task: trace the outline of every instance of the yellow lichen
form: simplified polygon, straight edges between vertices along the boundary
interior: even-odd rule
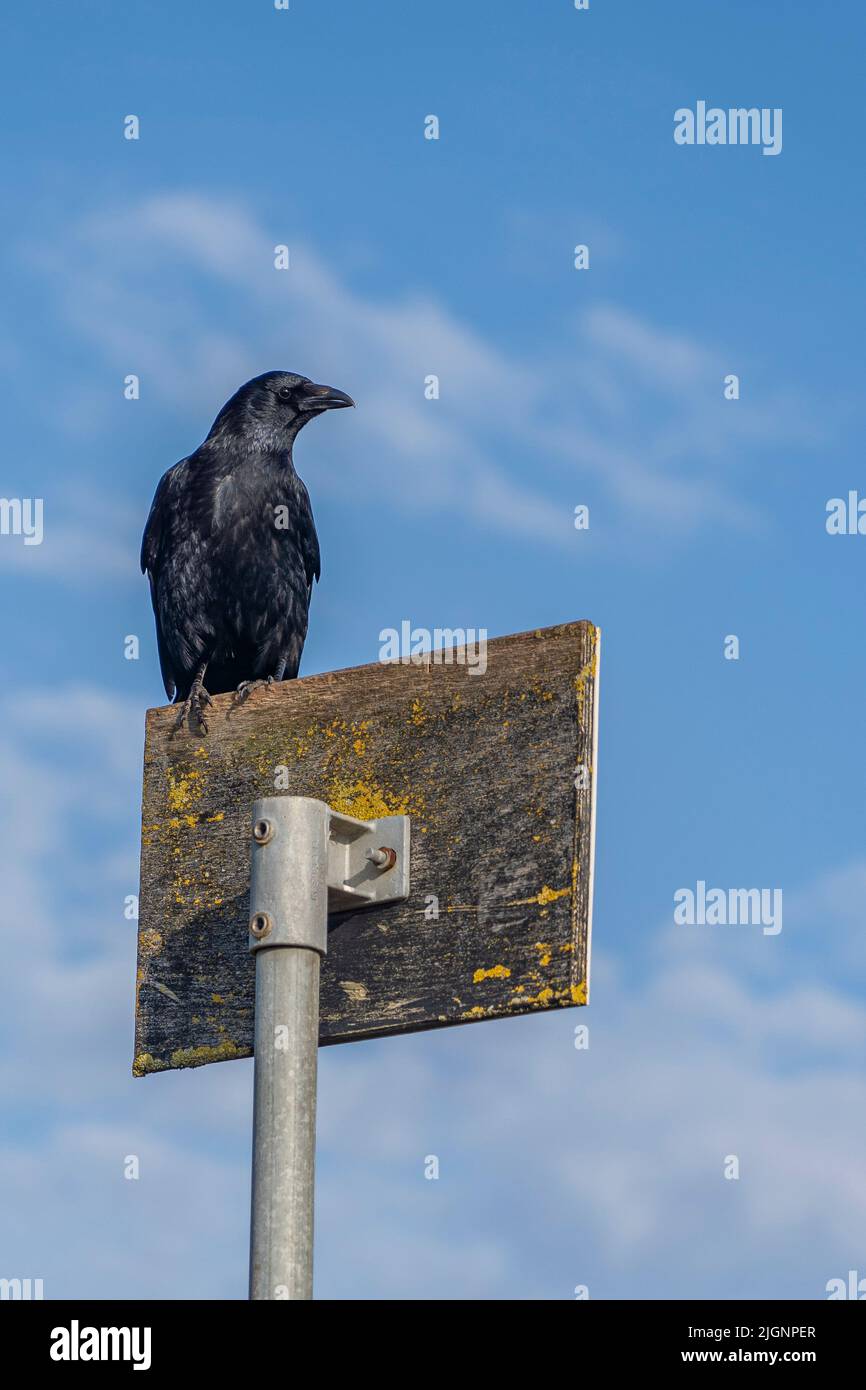
[[[176,777],[173,771],[169,770],[168,775],[169,784],[167,800],[170,810],[176,812],[189,811],[194,801],[200,794],[202,789],[203,773],[197,769],[190,769],[186,774]]]
[[[556,890],[544,885],[539,892],[531,897],[506,903],[504,906],[511,907],[529,905],[535,905],[544,906],[563,897],[572,895],[572,886]]]
[[[543,1007],[551,1001],[554,997],[554,990],[550,987],[546,987],[534,996],[527,996],[522,1002]]]
[[[141,1077],[149,1072],[153,1072],[168,1069],[169,1064],[164,1061],[156,1059],[149,1053],[140,1053],[134,1058],[132,1066],[132,1074],[136,1077]]]
[[[598,649],[600,630],[595,627],[590,627],[590,635],[591,653],[589,659],[577,675],[574,682],[576,692],[580,725],[585,726],[585,706],[588,683],[595,681],[598,671]]]
[[[570,895],[572,891],[571,886],[556,890],[552,889],[545,885],[536,897],[539,904],[547,904],[563,897]]]
[[[500,964],[488,969],[480,968],[475,971],[473,975],[473,983],[479,983],[486,979],[490,978],[501,979],[510,977],[511,971],[508,967]]]
[[[227,1039],[216,1046],[203,1045],[196,1048],[178,1049],[171,1053],[171,1066],[177,1068],[192,1067],[243,1056],[248,1055],[247,1051],[239,1048],[233,1041]]]
[[[386,816],[410,814],[410,805],[405,797],[397,796],[382,787],[362,780],[344,781],[335,777],[330,784],[327,800],[334,810],[361,820],[371,820]]]

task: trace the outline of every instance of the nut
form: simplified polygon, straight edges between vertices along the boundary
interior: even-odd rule
[[[380,847],[379,849],[367,851],[367,859],[377,867],[384,871],[393,868],[396,863],[397,857],[396,851],[390,847]]]
[[[272,839],[274,832],[274,828],[271,822],[263,818],[255,822],[253,828],[253,837],[256,843],[262,845],[266,844]]]
[[[269,916],[266,912],[258,912],[251,917],[249,931],[252,936],[260,940],[270,933],[272,926],[272,922]]]

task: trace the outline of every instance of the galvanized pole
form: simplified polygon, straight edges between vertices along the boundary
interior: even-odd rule
[[[280,797],[254,803],[250,906],[250,948],[256,956],[255,1068],[250,1273],[251,1300],[300,1300],[312,1298],[315,1143],[320,958],[327,946],[327,807],[308,798]]]
[[[395,816],[363,821],[338,813],[319,800],[294,795],[261,799],[253,805],[249,945],[256,958],[255,1061],[250,1267],[251,1300],[299,1300],[312,1298],[315,1141],[320,959],[327,951],[328,914],[404,900],[409,892],[409,817]]]

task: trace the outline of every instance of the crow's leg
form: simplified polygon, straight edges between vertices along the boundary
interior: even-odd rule
[[[239,703],[243,703],[250,696],[251,692],[263,686],[267,686],[273,684],[279,678],[272,674],[265,678],[261,678],[243,681],[237,686],[236,691]]]
[[[202,734],[208,734],[208,724],[205,715],[205,708],[212,703],[211,697],[203,685],[203,681],[208,662],[206,661],[201,664],[194,678],[188,695],[182,707],[176,727],[181,728],[186,722],[191,732],[193,732],[191,715],[194,715],[199,729]]]
[[[276,682],[282,681],[286,665],[285,657],[278,665],[274,673],[264,678],[242,681],[237,688],[237,694],[240,702],[244,702],[252,691],[262,686],[267,686]]]

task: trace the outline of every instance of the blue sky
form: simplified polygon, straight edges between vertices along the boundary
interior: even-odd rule
[[[349,390],[360,408],[319,422],[300,438],[295,461],[312,494],[324,558],[303,668],[306,673],[375,660],[382,626],[484,626],[494,635],[587,616],[604,629],[593,1003],[587,1010],[326,1050],[321,1057],[317,1285],[319,1296],[569,1298],[580,1283],[595,1297],[822,1297],[826,1281],[866,1267],[866,998],[862,597],[866,538],[827,536],[826,501],[862,487],[862,11],[853,4],[707,5],[508,0],[431,6],[296,0],[282,13],[264,0],[22,6],[5,20],[2,254],[6,307],[0,330],[5,441],[0,495],[44,498],[44,543],[0,535],[4,667],[0,735],[2,916],[0,1275],[44,1278],[46,1296],[241,1297],[245,1294],[251,1065],[130,1080],[134,932],[122,904],[136,888],[143,709],[162,700],[147,592],[137,566],[140,533],[159,474],[202,440],[217,409],[242,380],[270,368],[294,369]],[[784,890],[784,930],[673,926],[673,893],[697,882]],[[674,144],[674,110],[697,104],[783,108],[783,151]],[[273,270],[275,244],[291,247],[291,271]],[[125,374],[141,376],[141,399],[123,400]],[[574,1050],[576,1023],[590,1023],[590,1050]],[[124,660],[125,635],[141,636],[141,660]],[[590,269],[574,271],[575,244],[590,245]],[[426,1154],[440,1156],[439,1182],[423,1180]],[[127,114],[141,117],[140,140],[122,138]],[[740,400],[723,399],[726,374],[740,376]],[[725,635],[740,637],[740,660],[723,659]],[[128,1153],[140,1156],[141,1179],[123,1180]],[[724,1180],[725,1155],[739,1155],[740,1180]],[[427,374],[440,376],[440,400],[423,399]],[[588,532],[571,524],[579,503],[591,507]],[[442,123],[438,142],[422,138],[429,113]]]

